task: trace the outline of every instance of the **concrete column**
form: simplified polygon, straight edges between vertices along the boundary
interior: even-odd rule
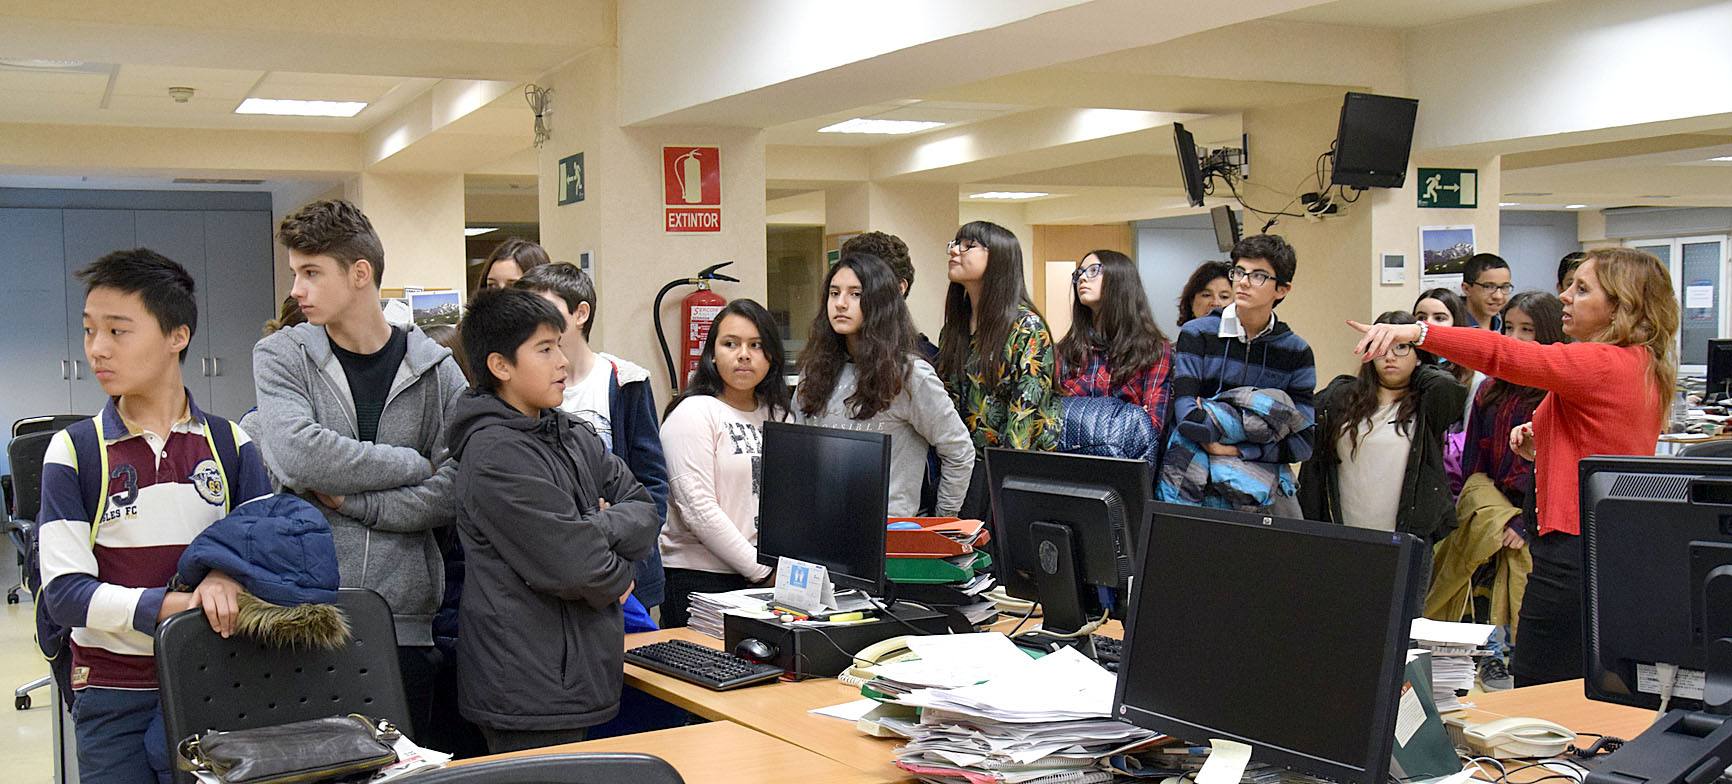
[[[895,235],[907,243],[915,272],[915,282],[906,300],[918,329],[936,342],[943,322],[943,304],[948,289],[946,244],[954,238],[959,222],[957,187],[951,184],[868,182],[839,186],[825,191],[826,234],[879,231]]]
[[[345,196],[356,203],[367,215],[381,239],[385,252],[384,288],[414,286],[465,290],[465,204],[463,178],[461,174],[383,174],[363,173],[345,186]]]

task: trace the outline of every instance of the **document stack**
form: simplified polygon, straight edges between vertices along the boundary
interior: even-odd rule
[[[690,595],[688,628],[718,639],[723,639],[724,633],[722,616],[724,612],[763,618],[775,617],[764,608],[774,595],[773,588],[752,588],[720,593],[694,593]]]
[[[1463,708],[1460,698],[1474,688],[1477,658],[1490,654],[1485,648],[1495,628],[1491,625],[1445,622],[1419,618],[1412,621],[1411,634],[1415,647],[1431,652],[1432,693],[1438,711],[1445,713]]]
[[[1166,742],[1165,736],[1110,718],[1115,676],[1069,647],[1034,661],[999,634],[952,635],[971,639],[951,640],[919,638],[922,660],[886,666],[883,675],[903,686],[922,680],[968,685],[911,689],[897,699],[898,704],[920,708],[919,721],[893,724],[911,741],[897,750],[896,765],[925,781],[955,783],[1005,782],[1009,784],[1087,784],[1111,780],[1106,759],[1147,750]]]
[[[896,597],[940,610],[955,608],[976,626],[988,624],[997,618],[997,606],[983,596],[995,584],[990,572],[992,561],[985,548],[991,538],[983,521],[952,518],[893,518],[888,521],[885,576],[895,584]]]

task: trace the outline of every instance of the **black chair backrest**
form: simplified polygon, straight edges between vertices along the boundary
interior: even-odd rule
[[[352,639],[345,647],[333,651],[277,648],[238,635],[225,640],[214,632],[200,610],[177,614],[157,626],[155,649],[165,730],[171,758],[180,739],[210,730],[239,730],[355,713],[388,720],[409,731],[409,715],[399,669],[397,646],[390,610],[383,597],[367,589],[341,589],[338,601],[350,624]],[[191,775],[177,772],[177,781],[193,782]]]
[[[613,784],[618,781],[636,784],[684,784],[684,780],[674,768],[662,759],[645,754],[593,753],[588,754],[566,753],[503,759],[413,774],[415,784]]]
[[[40,508],[40,492],[45,454],[58,430],[32,433],[13,438],[7,447],[13,480],[13,505],[9,515],[14,519],[36,521]]]
[[[60,415],[40,416],[21,419],[13,423],[11,433],[13,437],[42,432],[57,432],[76,422],[89,417],[88,415],[62,414]]]
[[[1680,456],[1717,458],[1727,458],[1732,457],[1732,440],[1717,440],[1689,444],[1680,451]]]

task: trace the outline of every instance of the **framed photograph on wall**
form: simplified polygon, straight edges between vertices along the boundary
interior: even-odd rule
[[[451,290],[439,290],[437,291],[416,291],[408,293],[407,297],[414,321],[417,326],[424,327],[435,325],[457,325],[461,317],[461,296],[459,292]]]
[[[1459,292],[1467,260],[1476,253],[1475,230],[1472,225],[1460,226],[1420,226],[1420,249],[1422,260],[1422,289],[1446,288]]]

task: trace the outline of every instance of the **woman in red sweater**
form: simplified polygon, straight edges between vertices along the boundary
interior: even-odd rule
[[[1540,536],[1531,544],[1534,567],[1520,614],[1517,645],[1511,669],[1518,686],[1583,677],[1578,462],[1589,455],[1651,455],[1669,415],[1677,375],[1674,340],[1679,327],[1679,307],[1666,266],[1652,255],[1622,247],[1588,251],[1569,290],[1562,295],[1564,332],[1577,342],[1545,345],[1520,341],[1483,330],[1422,325],[1349,324],[1364,334],[1355,351],[1367,361],[1380,357],[1394,345],[1413,342],[1434,354],[1511,383],[1548,390],[1531,423],[1511,430],[1511,448],[1536,462],[1536,507]]]

